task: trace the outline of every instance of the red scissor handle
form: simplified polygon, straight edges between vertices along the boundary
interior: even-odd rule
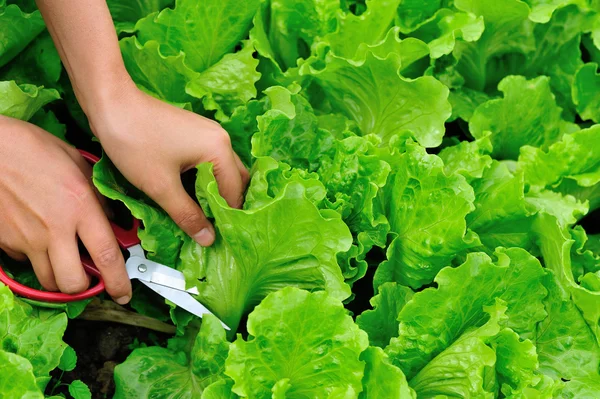
[[[68,294],[57,292],[50,292],[38,290],[26,286],[10,278],[5,272],[0,264],[0,281],[9,287],[14,293],[30,299],[47,302],[71,302],[86,299],[102,293],[105,289],[104,283],[100,273],[89,256],[82,256],[82,264],[87,274],[97,279],[98,283],[87,290],[77,294]],[[140,243],[137,233],[140,224],[139,220],[134,218],[132,228],[127,230],[111,222],[111,226],[119,246],[123,249],[127,249]],[[88,161],[93,164],[99,161],[98,157],[85,151],[80,150],[81,155]]]

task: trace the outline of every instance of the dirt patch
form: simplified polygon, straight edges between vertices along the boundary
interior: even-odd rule
[[[53,379],[48,385],[48,390],[52,389],[60,380],[61,384],[54,390],[53,394],[63,393],[69,398],[67,384],[78,379],[87,384],[91,390],[93,399],[113,398],[115,388],[113,375],[115,367],[124,361],[133,349],[144,344],[148,346],[159,345],[164,346],[170,335],[158,333],[142,328],[112,323],[74,319],[69,321],[69,325],[65,333],[63,340],[71,346],[76,351],[78,358],[76,367],[73,371],[63,373],[57,369],[52,372]]]

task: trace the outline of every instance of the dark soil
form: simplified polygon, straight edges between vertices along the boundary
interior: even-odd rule
[[[62,393],[69,398],[67,385],[74,380],[80,380],[87,384],[91,391],[93,399],[113,398],[115,388],[113,374],[115,366],[124,362],[133,349],[144,344],[148,346],[159,345],[165,346],[169,335],[158,333],[145,329],[113,323],[72,319],[69,323],[63,339],[67,343],[76,351],[78,358],[76,367],[73,371],[63,373],[57,369],[52,372],[53,379],[48,385],[48,393],[60,381],[61,383],[52,394]]]

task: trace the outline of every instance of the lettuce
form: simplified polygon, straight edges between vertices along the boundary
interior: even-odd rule
[[[184,234],[159,206],[125,180],[106,156],[94,167],[93,183],[104,196],[123,203],[144,224],[138,233],[149,258],[182,270],[188,286],[198,288],[197,298],[234,330],[228,334],[214,316],[199,319],[154,295],[135,288],[132,306],[137,312],[175,324],[176,332],[167,344],[136,348],[115,370],[116,398],[393,398],[596,398],[600,389],[600,231],[597,227],[600,204],[600,105],[598,65],[600,58],[600,12],[595,1],[579,0],[402,0],[175,0],[108,0],[125,65],[139,89],[168,103],[217,120],[230,135],[234,149],[252,174],[242,209],[231,209],[222,198],[210,164],[197,165],[195,182],[188,187],[217,230],[215,245],[204,249]],[[86,137],[75,137],[87,125],[40,15],[31,1],[0,0],[0,114],[32,122],[63,139],[91,146]],[[5,396],[40,398],[50,395],[60,373],[77,369],[75,352],[62,340],[69,318],[78,315],[85,304],[48,308],[16,298],[6,287],[0,285],[0,388]],[[98,396],[78,380],[68,388],[72,396]],[[6,269],[36,285],[34,274],[8,265]]]

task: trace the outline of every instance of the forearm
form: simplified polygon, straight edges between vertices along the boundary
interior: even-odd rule
[[[118,44],[118,40],[108,8],[104,0],[35,0],[39,8],[69,76],[78,100],[86,114],[90,117],[93,110],[97,111],[108,101],[122,90],[132,84],[124,65]]]

